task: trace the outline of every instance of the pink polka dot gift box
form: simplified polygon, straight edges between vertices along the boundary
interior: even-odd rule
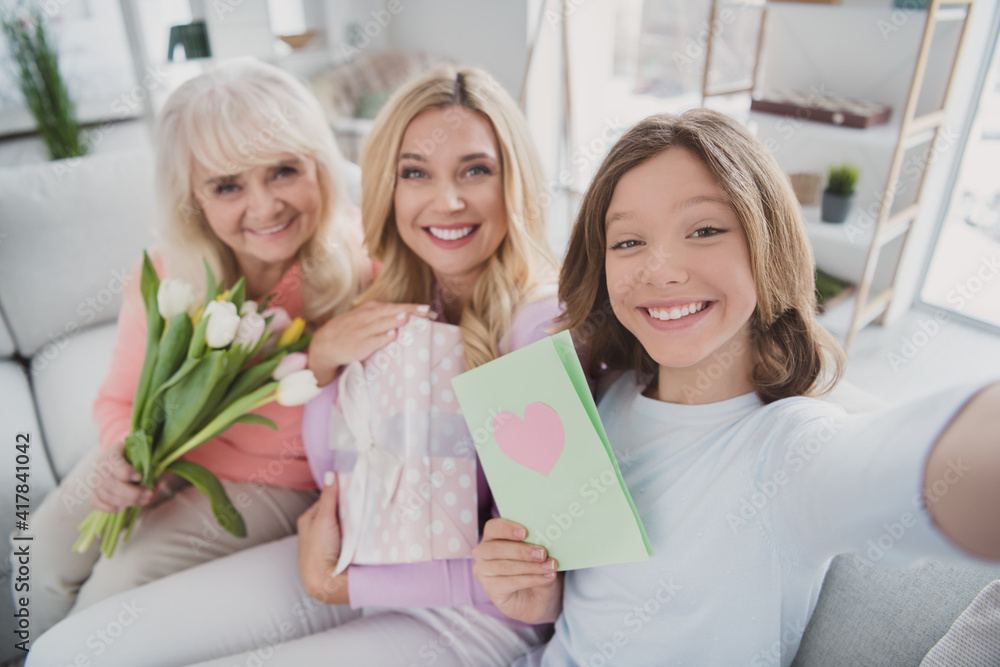
[[[475,448],[451,385],[451,379],[465,371],[461,335],[459,327],[415,317],[400,329],[397,339],[362,362],[349,364],[338,379],[338,401],[330,416],[330,447],[340,455],[352,453],[356,456],[353,468],[338,473],[340,484],[340,516],[343,542],[337,572],[353,564],[413,563],[433,560],[471,557],[472,548],[478,543],[477,473]]]

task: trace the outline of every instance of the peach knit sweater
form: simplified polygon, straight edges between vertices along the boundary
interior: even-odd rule
[[[302,407],[284,407],[273,402],[254,412],[274,420],[278,427],[278,431],[259,425],[237,423],[219,437],[202,445],[183,458],[207,467],[219,478],[239,482],[251,482],[294,489],[316,489],[306,456],[301,435]],[[103,451],[129,434],[134,393],[137,387],[145,353],[147,327],[139,287],[138,271],[134,271],[125,291],[124,302],[120,311],[111,367],[94,404],[93,415],[99,431],[99,446]],[[283,307],[292,318],[299,315],[303,305],[300,287],[299,266],[295,263],[272,290],[277,294],[270,304]],[[159,274],[163,274],[162,261],[154,257],[154,266]]]

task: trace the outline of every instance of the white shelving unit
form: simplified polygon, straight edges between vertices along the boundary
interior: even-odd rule
[[[860,304],[837,310],[853,310],[849,317],[834,318],[827,324],[850,347],[857,330],[885,314],[892,299],[896,268],[917,209],[928,161],[921,156],[943,119],[942,108],[966,26],[967,0],[931,0],[929,10],[905,10],[892,7],[891,0],[857,0],[837,5],[766,1],[752,91],[803,91],[820,97],[838,96],[885,104],[893,110],[888,123],[867,129],[848,128],[778,115],[750,112],[748,125],[774,154],[786,173],[813,172],[824,176],[829,166],[849,162],[858,166],[861,174],[851,215],[845,223],[821,223],[817,206],[802,209],[819,268],[857,286]],[[714,0],[713,18],[728,4]],[[909,211],[908,222],[897,222],[901,210]],[[925,30],[929,16],[934,17],[935,31]]]

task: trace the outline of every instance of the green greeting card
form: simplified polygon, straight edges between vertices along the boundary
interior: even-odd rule
[[[451,380],[498,508],[502,516],[527,527],[527,542],[545,546],[561,571],[648,560],[652,550],[616,462],[569,333],[561,332],[458,376]]]

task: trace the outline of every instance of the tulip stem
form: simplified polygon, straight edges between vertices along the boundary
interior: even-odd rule
[[[271,382],[251,393],[234,402],[199,431],[157,464],[152,479],[159,479],[169,465],[190,451],[229,428],[236,419],[245,414],[275,400],[278,396],[277,391],[278,382]]]

